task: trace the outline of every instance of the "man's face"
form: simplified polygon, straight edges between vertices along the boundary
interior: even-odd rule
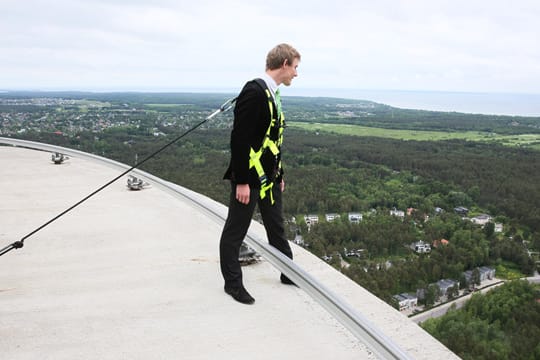
[[[281,82],[286,86],[290,86],[293,79],[294,78],[298,75],[297,70],[297,68],[299,64],[299,59],[295,58],[292,63],[293,64],[289,64],[286,60],[282,68],[283,69],[282,76],[283,81]]]

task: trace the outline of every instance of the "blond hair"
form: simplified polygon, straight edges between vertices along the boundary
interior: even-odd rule
[[[273,70],[281,68],[285,61],[285,59],[290,66],[295,58],[299,60],[301,59],[301,55],[295,48],[288,44],[283,43],[278,45],[271,49],[267,55],[266,62],[266,70]]]

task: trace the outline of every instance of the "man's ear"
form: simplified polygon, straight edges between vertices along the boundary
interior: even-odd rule
[[[282,67],[284,67],[290,64],[288,64],[288,59],[285,59],[282,65]]]

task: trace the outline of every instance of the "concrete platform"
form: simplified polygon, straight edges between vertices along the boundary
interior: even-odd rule
[[[372,359],[373,353],[315,301],[299,288],[282,285],[279,281],[279,272],[264,260],[244,268],[245,285],[257,300],[253,306],[240,305],[223,292],[223,284],[219,268],[218,244],[222,223],[204,212],[197,206],[152,186],[140,191],[129,191],[123,178],[27,239],[24,248],[12,251],[0,257],[0,359],[330,359]],[[53,165],[50,153],[0,145],[0,248],[20,239],[119,174],[117,170],[92,161],[73,157],[63,164]],[[415,359],[452,359],[457,357],[411,321],[303,249],[294,246],[295,261],[355,306]],[[253,222],[252,231],[264,233],[262,226]]]

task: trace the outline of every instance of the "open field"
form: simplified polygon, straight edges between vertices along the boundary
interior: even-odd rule
[[[312,131],[319,131],[347,135],[360,136],[381,137],[402,140],[427,141],[434,141],[458,139],[472,141],[478,141],[495,142],[509,146],[518,146],[531,148],[540,150],[540,134],[499,135],[494,133],[471,131],[456,132],[434,131],[404,130],[394,129],[378,128],[347,124],[308,123],[302,122],[288,122],[288,125],[295,128]]]
[[[144,105],[148,106],[146,107],[155,108],[172,108],[183,107],[192,105],[194,104],[186,104],[168,103],[149,103]]]

